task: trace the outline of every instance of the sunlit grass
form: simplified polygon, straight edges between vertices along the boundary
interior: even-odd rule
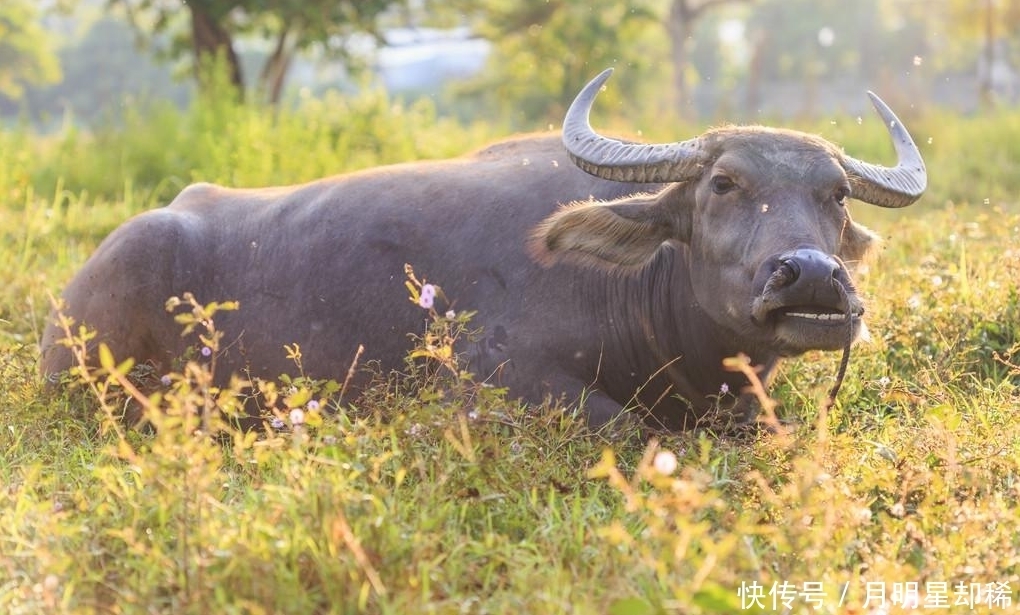
[[[180,374],[156,403],[156,435],[115,429],[119,404],[44,393],[35,372],[36,344],[49,301],[109,231],[133,213],[161,204],[194,178],[249,186],[293,182],[374,164],[458,153],[497,136],[499,131],[437,122],[426,107],[410,110],[372,99],[308,103],[300,112],[269,116],[255,109],[210,108],[129,117],[123,130],[42,139],[16,132],[0,134],[0,452],[0,612],[339,613],[735,613],[754,601],[768,606],[786,590],[794,612],[875,613],[923,610],[876,605],[879,588],[890,606],[896,590],[918,583],[920,607],[944,594],[951,606],[979,583],[978,607],[955,605],[949,612],[1006,612],[1015,607],[1020,583],[1020,535],[1016,531],[1020,493],[1019,369],[1020,187],[1012,163],[1018,128],[1009,118],[921,117],[914,132],[925,151],[933,190],[910,210],[884,212],[858,204],[853,214],[880,232],[886,247],[858,282],[867,299],[872,341],[855,347],[840,399],[826,416],[819,411],[839,357],[818,352],[785,364],[772,390],[781,416],[797,423],[789,438],[765,433],[738,438],[703,432],[659,436],[651,445],[635,431],[610,440],[588,434],[562,409],[522,407],[444,367],[418,373],[422,389],[386,382],[339,415],[321,411],[333,398],[328,382],[278,383],[278,424],[261,438],[226,430],[220,439],[196,432],[188,417],[209,417],[202,365]],[[890,156],[882,131],[852,118],[818,128],[858,157]],[[438,315],[431,360],[448,360],[436,347],[469,330]]]

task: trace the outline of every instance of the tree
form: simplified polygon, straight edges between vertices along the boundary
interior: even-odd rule
[[[494,47],[484,74],[467,85],[459,88],[458,96],[473,98],[487,108],[486,114],[512,117],[516,124],[531,127],[561,118],[571,100],[587,81],[608,66],[626,66],[627,70],[617,72],[611,89],[599,104],[607,109],[622,92],[632,97],[642,74],[661,57],[657,52],[663,41],[654,37],[659,17],[639,0],[618,1],[606,0],[523,0],[517,3],[498,0],[477,1],[448,4],[471,16],[477,34],[493,42]]]
[[[984,0],[977,2],[970,0],[948,0],[948,24],[952,32],[958,36],[969,38],[978,38],[982,41],[980,58],[978,62],[978,80],[979,98],[983,105],[990,106],[994,104],[996,96],[996,73],[1004,67],[1010,64],[1008,45],[1020,29],[1020,0]]]
[[[688,72],[690,51],[697,22],[709,10],[724,4],[730,3],[745,2],[749,0],[671,0],[670,9],[665,21],[665,25],[670,38],[671,59],[673,67],[672,92],[674,99],[674,108],[678,110],[691,109],[688,87]]]
[[[130,20],[144,40],[149,40],[152,35],[169,31],[176,32],[175,43],[168,52],[174,57],[190,57],[198,84],[208,89],[215,82],[207,75],[211,65],[224,64],[229,83],[243,98],[246,82],[237,47],[238,37],[252,36],[272,42],[254,87],[268,102],[279,102],[287,71],[296,52],[318,46],[341,57],[350,58],[347,42],[354,33],[365,33],[378,37],[378,20],[386,11],[403,5],[407,0],[191,0],[187,4],[187,24],[179,18],[181,4],[176,0],[108,0],[109,4],[122,6],[127,12]]]
[[[36,0],[3,0],[0,4],[0,95],[15,99],[20,98],[24,92],[25,85],[40,85],[59,81],[61,74],[55,51],[52,46],[52,38],[47,36],[40,24]]]
[[[494,42],[495,50],[485,79],[475,83],[474,94],[504,108],[512,105],[518,116],[530,121],[561,114],[564,106],[592,75],[607,66],[628,66],[615,77],[611,91],[634,93],[640,82],[661,81],[661,64],[670,64],[672,74],[665,96],[658,96],[656,102],[666,101],[673,112],[694,116],[689,90],[691,55],[697,25],[703,16],[721,5],[746,2],[750,0],[627,0],[622,2],[605,0],[524,0],[514,3],[497,0],[456,0],[451,4],[462,14],[467,13],[475,15],[478,34]],[[603,104],[612,104],[611,94]]]
[[[43,124],[59,119],[64,111],[71,110],[76,121],[94,125],[101,122],[114,121],[125,112],[124,104],[144,104],[150,101],[170,102],[183,107],[192,95],[192,85],[173,78],[171,67],[147,57],[139,57],[135,51],[133,30],[123,20],[110,17],[103,17],[94,22],[81,35],[79,39],[66,41],[58,55],[63,77],[60,82],[42,87],[26,87],[25,105],[33,118]]]

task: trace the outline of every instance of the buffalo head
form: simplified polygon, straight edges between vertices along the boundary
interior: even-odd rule
[[[856,160],[823,138],[790,130],[745,126],[718,127],[692,139],[668,144],[635,144],[600,136],[589,125],[588,115],[594,98],[612,71],[608,69],[587,85],[572,103],[564,122],[563,141],[576,166],[603,179],[668,185],[664,189],[607,203],[572,204],[549,217],[535,231],[531,252],[545,265],[561,259],[620,271],[641,268],[666,244],[684,253],[691,296],[680,297],[680,301],[694,302],[749,353],[792,355],[812,349],[838,349],[863,332],[863,305],[852,284],[850,272],[876,242],[872,233],[851,220],[846,207],[850,197],[884,207],[902,207],[913,203],[926,189],[926,173],[918,148],[891,110],[875,94],[868,94],[891,135],[899,161],[891,168]]]

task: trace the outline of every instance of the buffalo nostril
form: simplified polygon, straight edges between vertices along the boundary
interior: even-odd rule
[[[806,249],[799,249],[781,260],[782,265],[788,267],[794,274],[794,280],[805,278],[816,281],[820,281],[830,277],[835,280],[839,277],[841,269],[839,262],[833,258],[816,250]]]
[[[782,261],[774,274],[781,286],[793,283],[800,277],[800,267],[793,259],[786,259]]]

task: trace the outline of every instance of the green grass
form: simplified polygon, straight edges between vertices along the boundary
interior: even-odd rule
[[[946,599],[955,602],[958,583],[1007,584],[1011,608],[976,607],[976,612],[1006,612],[1017,606],[1020,586],[1020,444],[1017,343],[1020,338],[1020,174],[1014,169],[1020,126],[1015,118],[928,116],[910,122],[928,161],[932,189],[920,204],[900,212],[855,206],[855,214],[882,234],[886,248],[859,281],[868,302],[872,342],[856,346],[838,404],[825,415],[819,405],[836,371],[838,355],[815,353],[785,364],[771,391],[783,416],[800,422],[793,434],[721,437],[708,432],[662,435],[651,443],[632,431],[611,440],[589,434],[563,409],[517,406],[495,391],[440,372],[419,375],[424,387],[415,395],[401,382],[383,383],[355,407],[337,416],[309,409],[308,401],[332,404],[329,385],[301,380],[276,389],[285,426],[292,407],[306,410],[305,424],[258,438],[230,432],[215,441],[205,436],[217,428],[202,365],[192,364],[158,403],[156,436],[120,430],[115,400],[46,395],[35,373],[39,332],[54,295],[107,233],[131,214],[163,203],[188,181],[202,179],[244,185],[286,183],[385,162],[455,154],[500,136],[499,128],[465,127],[436,120],[429,107],[400,108],[379,97],[313,102],[274,117],[256,109],[201,106],[188,113],[131,111],[123,128],[42,138],[21,130],[0,135],[0,452],[0,613],[740,613],[741,587],[778,585],[823,591],[823,607],[812,612],[804,595],[793,598],[793,612],[864,613],[868,582],[891,598],[896,584],[947,584]],[[881,129],[849,119],[816,127],[861,158],[890,157]],[[657,469],[656,451],[674,454],[679,468],[668,476]],[[660,139],[692,129],[661,127]],[[96,373],[94,384],[100,391],[112,375]],[[436,333],[454,325],[439,318]]]

